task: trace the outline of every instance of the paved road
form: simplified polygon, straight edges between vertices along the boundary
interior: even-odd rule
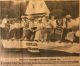
[[[17,50],[17,49],[15,50],[15,49],[11,49],[10,51],[9,49],[5,49],[2,47],[2,44],[0,43],[0,59],[1,57],[5,59],[5,58],[11,58],[12,59],[12,58],[23,58],[26,57],[27,58],[27,57],[58,57],[58,56],[63,57],[63,56],[79,56],[79,54],[70,54],[71,53],[59,52],[59,51],[40,50],[41,52],[40,53],[30,53],[30,52],[28,52],[26,49],[25,50],[20,49],[20,50]],[[0,64],[0,66],[26,66],[27,65],[22,63],[22,64],[4,64],[4,63],[3,64]],[[33,66],[31,64],[28,64],[28,66]],[[14,59],[13,62],[17,60]],[[17,50],[17,51],[16,51]],[[6,61],[7,61],[7,60]],[[3,62],[3,61],[2,61]],[[34,65],[35,66],[35,65]],[[50,66],[51,66],[51,65]],[[52,66],[53,66],[53,65]]]

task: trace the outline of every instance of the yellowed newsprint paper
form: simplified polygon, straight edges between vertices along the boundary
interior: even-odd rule
[[[79,11],[80,1],[78,0],[0,0],[0,66],[80,66],[80,15]]]

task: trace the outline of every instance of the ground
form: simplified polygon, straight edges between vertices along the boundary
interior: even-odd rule
[[[17,58],[29,58],[29,57],[31,58],[31,57],[70,57],[70,56],[75,56],[76,57],[76,56],[79,56],[79,54],[78,53],[67,53],[67,52],[63,52],[63,51],[55,51],[55,50],[40,50],[40,53],[32,53],[27,51],[27,49],[5,49],[5,48],[3,48],[2,43],[0,42],[0,61],[2,57],[2,63],[4,60],[9,61],[9,57],[11,61],[14,61],[14,62],[18,60],[16,60]],[[10,64],[7,65],[7,64],[2,64],[1,66],[22,66],[23,64],[20,64],[20,65],[17,64],[12,64],[10,65]],[[32,65],[29,65],[29,66],[32,66]],[[8,60],[6,60],[7,58]],[[12,60],[11,59],[12,59]],[[25,65],[24,65],[25,66]]]

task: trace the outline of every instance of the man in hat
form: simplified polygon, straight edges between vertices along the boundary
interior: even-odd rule
[[[76,21],[76,25],[74,22],[75,28],[74,26],[75,32],[75,37],[74,42],[75,42],[79,43],[80,39],[79,41],[80,35],[80,27],[79,29],[80,25],[80,17],[78,17],[74,20]]]
[[[71,17],[71,15],[66,15],[66,25],[67,31],[65,33],[66,36],[65,39],[68,40],[68,41],[73,43],[75,37],[74,36],[73,25],[74,21]]]
[[[51,32],[50,30],[51,34],[51,38],[50,36],[51,41],[55,41],[55,36],[54,35],[55,33],[54,32],[57,26],[57,25],[56,21],[55,16],[52,15],[50,18],[50,23],[49,24],[51,28]]]
[[[29,22],[28,35],[28,37],[27,35],[28,40],[33,41],[35,36],[35,32],[37,31],[35,31],[37,27],[35,27],[35,23],[34,18],[31,18]]]
[[[23,30],[23,32],[21,40],[27,40],[27,37],[28,33],[27,33],[29,25],[28,20],[26,17],[22,17],[21,23],[21,27]]]

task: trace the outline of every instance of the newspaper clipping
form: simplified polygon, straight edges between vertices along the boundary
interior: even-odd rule
[[[79,7],[80,1],[78,0],[0,0],[0,66],[80,66],[80,22]]]

